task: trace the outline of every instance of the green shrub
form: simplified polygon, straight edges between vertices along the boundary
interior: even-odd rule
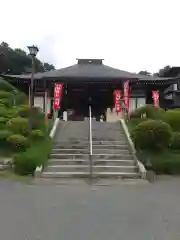
[[[28,102],[28,98],[24,93],[20,92],[19,92],[15,90],[14,92],[13,90],[14,95],[13,96],[13,100],[16,106],[24,104],[27,104]]]
[[[32,130],[31,134],[30,135],[31,138],[35,140],[39,140],[43,138],[44,137],[44,133],[40,130]]]
[[[28,133],[28,119],[23,118],[19,117],[15,117],[17,118],[13,118],[7,122],[7,126],[9,130],[10,129],[13,133],[18,134],[27,135]]]
[[[19,106],[17,113],[20,117],[27,118],[29,117],[29,106],[25,105],[21,105],[23,106]]]
[[[22,153],[20,153],[14,156],[13,160],[14,164],[14,169],[15,173],[16,173],[20,175],[29,175],[29,174],[33,175],[36,168],[36,159],[34,155],[28,151]]]
[[[30,109],[28,105],[21,105],[20,107],[19,105],[18,111],[18,115],[21,117],[28,118],[30,115]],[[44,119],[44,114],[39,107],[33,107],[32,110],[32,116],[34,117],[38,117],[40,119]]]
[[[0,89],[4,91],[8,91],[7,92],[15,90],[15,87],[11,85],[11,84],[6,81],[4,81],[1,77],[0,79]]]
[[[33,129],[37,129],[44,128],[42,127],[46,124],[44,124],[44,113],[39,109],[41,108],[33,107],[32,110],[32,125]],[[21,117],[25,118],[29,118],[30,114],[30,110],[28,106],[26,105],[22,106],[21,105],[19,109],[18,110],[18,115]]]
[[[12,93],[10,92],[5,91],[1,90],[0,91],[0,98],[7,98],[7,99],[12,97]]]
[[[173,156],[173,158],[172,160],[172,156],[169,158],[159,160],[161,161],[156,161],[152,160],[152,169],[158,174],[172,174],[170,175],[175,174],[173,175],[178,174],[180,173],[180,157],[178,154],[177,156]]]
[[[12,135],[7,138],[7,142],[9,143],[12,148],[12,149],[17,150],[25,150],[23,149],[27,148],[28,144],[28,139],[25,137],[19,134],[15,134],[13,135]]]
[[[174,132],[171,139],[170,148],[174,150],[180,150],[180,133],[178,132]]]
[[[17,107],[11,107],[13,108],[9,108],[7,112],[7,118],[12,119],[10,118],[14,118],[18,116],[17,113]]]
[[[165,121],[172,127],[173,131],[178,132],[180,132],[180,111],[178,110],[169,110],[167,111],[166,112],[164,117],[164,121]]]
[[[5,107],[0,107],[0,117],[7,117],[8,113],[8,109]]]
[[[6,106],[2,103],[0,103],[0,108],[6,108]]]
[[[4,130],[0,130],[0,144],[5,143],[7,138],[12,134],[11,132],[5,129]]]
[[[0,117],[0,127],[3,123],[5,125],[8,120],[8,119],[4,117]]]
[[[48,137],[40,141],[33,142],[29,148],[27,148],[25,152],[18,154],[14,156],[14,160],[15,172],[21,175],[33,174],[37,166],[41,166],[41,165],[45,166],[49,157],[52,147],[51,143],[51,139]]]
[[[179,174],[180,172],[180,156],[179,152],[173,152],[168,149],[163,150],[165,151],[154,151],[156,152],[150,151],[138,151],[138,159],[143,163],[146,168],[147,169],[152,170],[158,174]]]
[[[4,106],[10,108],[8,107],[12,107],[12,99],[11,98],[9,99],[4,98],[0,98],[0,104],[3,104]]]
[[[152,119],[156,120],[159,119],[157,120],[162,120],[164,116],[165,111],[162,109],[158,107],[156,107],[153,105],[148,104],[146,105],[141,107],[136,109],[136,110],[131,113],[130,118],[134,119],[135,118],[139,118],[137,119],[144,118]]]
[[[152,150],[158,149],[162,149],[168,147],[169,145],[172,134],[172,130],[170,126],[168,124],[161,121],[155,120],[147,120],[137,125],[132,131],[132,132],[131,136],[135,144],[135,147],[138,149],[154,149]]]

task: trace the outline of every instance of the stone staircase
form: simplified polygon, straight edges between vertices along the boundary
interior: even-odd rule
[[[93,122],[92,126],[93,146],[93,174],[98,177],[112,177],[131,178],[135,178],[139,177],[138,169],[135,163],[135,160],[129,149],[128,143],[125,135],[119,121],[114,123],[103,122],[105,123],[97,122]]]
[[[135,163],[134,157],[130,152],[126,137],[121,127],[119,122],[115,123],[100,122],[92,121],[92,137],[93,135],[92,148],[93,152],[92,159],[92,170],[94,178],[120,177],[121,178],[138,178],[139,176],[138,169]],[[59,126],[56,134],[50,159],[48,165],[42,175],[43,177],[52,178],[74,178],[72,177],[81,178],[86,178],[90,176],[89,153],[89,143],[88,139],[89,131],[89,125],[88,121],[80,122],[76,122],[62,122]]]

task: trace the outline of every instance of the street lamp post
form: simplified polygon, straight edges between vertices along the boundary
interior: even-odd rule
[[[33,131],[32,130],[32,109],[34,105],[34,81],[35,65],[35,61],[34,61],[37,54],[39,50],[37,46],[31,45],[33,46],[28,46],[30,56],[31,56],[32,61],[32,65],[31,80],[30,82],[29,103],[30,112],[29,117],[29,132]]]

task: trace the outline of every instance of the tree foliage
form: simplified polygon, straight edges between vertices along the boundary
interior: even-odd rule
[[[146,70],[144,72],[143,70],[141,71],[137,74],[149,76],[152,74]]]
[[[30,73],[31,71],[32,64],[31,62],[31,58],[26,52],[21,49],[17,48],[13,49],[10,47],[8,43],[4,42],[3,41],[0,45],[0,73],[7,74],[15,74]],[[51,64],[47,63],[43,63],[37,58],[35,58],[35,71],[38,72],[43,72],[55,69],[55,67]]]

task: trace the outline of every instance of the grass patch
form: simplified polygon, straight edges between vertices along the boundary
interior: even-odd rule
[[[168,149],[164,149],[166,150],[160,152],[144,151],[137,151],[137,156],[140,161],[145,165],[146,169],[152,170],[156,172],[158,174],[180,174],[180,151],[172,151]]]
[[[9,179],[7,180],[17,181],[25,183],[31,183],[32,179],[33,180],[32,176],[21,176],[14,173],[13,171],[9,170],[2,170],[4,171],[0,171],[0,182],[1,180],[5,180]]]

